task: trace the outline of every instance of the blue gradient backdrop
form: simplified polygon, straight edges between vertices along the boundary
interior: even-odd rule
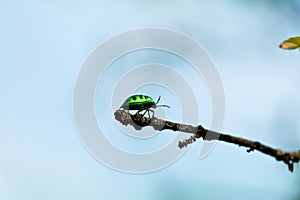
[[[281,3],[277,1],[239,1],[235,0],[191,1],[120,1],[34,1],[0,1],[0,125],[0,199],[10,200],[59,199],[182,199],[293,199],[299,190],[300,168],[297,164],[294,173],[290,173],[285,165],[265,155],[255,152],[247,154],[243,148],[219,142],[210,155],[202,160],[198,159],[201,142],[192,145],[188,152],[171,166],[157,172],[140,175],[134,175],[118,172],[104,166],[92,158],[81,144],[74,127],[72,108],[72,95],[74,83],[81,65],[92,50],[105,40],[121,32],[142,27],[158,27],[174,29],[192,37],[204,47],[216,65],[223,80],[226,96],[226,119],[224,131],[239,136],[261,141],[269,145],[287,150],[295,150],[300,148],[300,95],[299,91],[300,77],[300,53],[296,51],[287,52],[278,48],[278,43],[291,36],[300,35],[299,21],[300,5],[295,1]]]

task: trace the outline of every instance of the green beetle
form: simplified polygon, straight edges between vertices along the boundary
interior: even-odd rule
[[[154,117],[154,111],[149,108],[163,107],[167,107],[170,108],[170,106],[166,105],[157,105],[161,97],[160,95],[159,97],[156,103],[155,103],[151,97],[144,95],[133,95],[128,98],[127,98],[120,108],[121,108],[128,111],[131,110],[138,110],[136,114],[135,115],[140,113],[140,112],[145,110],[145,112],[141,115],[144,116],[148,111],[148,115],[150,119],[150,112],[152,112]]]

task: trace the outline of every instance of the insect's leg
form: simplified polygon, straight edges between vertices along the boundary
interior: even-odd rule
[[[138,113],[142,110],[138,110],[134,115],[140,114]]]
[[[144,110],[145,109],[141,109],[139,110],[134,114],[136,115],[140,113],[140,112]],[[143,113],[142,115],[143,117],[145,113]]]
[[[149,119],[150,117],[150,112],[152,112],[152,119],[154,116],[154,111],[149,109],[148,111]]]
[[[147,110],[148,116],[148,118],[150,118],[150,114],[149,110]]]
[[[145,112],[141,115],[144,116],[147,111],[146,109]]]

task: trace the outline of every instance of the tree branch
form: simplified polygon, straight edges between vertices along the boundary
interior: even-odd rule
[[[115,119],[125,126],[132,125],[136,130],[140,130],[146,126],[152,126],[156,130],[161,131],[166,129],[188,133],[193,134],[189,139],[179,142],[178,147],[182,148],[194,142],[199,138],[203,138],[203,140],[217,140],[235,144],[239,146],[248,147],[247,152],[249,153],[256,150],[273,157],[279,161],[283,161],[287,165],[289,170],[293,173],[293,164],[299,162],[300,158],[300,150],[293,152],[285,152],[279,149],[275,149],[261,143],[257,141],[253,141],[213,131],[206,129],[200,125],[198,126],[194,126],[176,123],[159,119],[155,117],[151,118],[143,117],[141,114],[133,115],[123,110],[119,109],[114,113]]]

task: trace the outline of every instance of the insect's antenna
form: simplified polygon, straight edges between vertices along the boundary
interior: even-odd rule
[[[160,100],[161,96],[160,95],[156,103],[157,104]]]
[[[158,105],[155,107],[165,107],[170,108],[170,106],[166,105]]]
[[[156,107],[165,107],[170,108],[170,106],[166,105],[156,105]],[[161,96],[160,95],[156,103],[157,104],[160,100]]]

